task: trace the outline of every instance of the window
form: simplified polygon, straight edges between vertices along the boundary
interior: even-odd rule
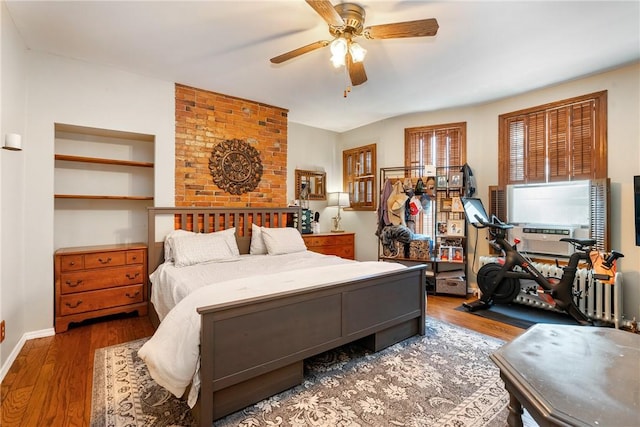
[[[445,175],[449,176],[449,172],[458,172],[459,170],[448,169],[453,166],[460,167],[466,163],[466,122],[411,128],[405,129],[405,166],[410,173],[415,176],[421,176],[424,165],[435,165],[439,175],[443,171],[448,171]],[[436,230],[438,222],[445,222],[450,218],[448,213],[442,213],[434,214],[430,208],[423,210],[421,215],[416,224],[416,232],[433,236],[437,235]],[[448,193],[437,191],[437,203],[440,207],[444,198],[448,198]],[[457,219],[463,218],[461,213]]]
[[[507,195],[505,189],[511,184],[559,183],[565,181],[589,180],[589,221],[590,237],[597,240],[596,247],[602,251],[609,249],[608,205],[609,193],[609,183],[607,177],[607,92],[603,91],[505,114],[499,116],[499,152],[498,165],[499,173],[498,186],[489,187],[489,199],[490,213],[508,221],[514,221],[507,216]]]
[[[509,184],[543,183],[565,181],[606,178],[607,174],[606,143],[606,109],[607,91],[596,93],[539,106],[499,116],[499,186],[503,187]]]
[[[349,193],[351,209],[356,210],[376,210],[376,193],[375,189],[376,175],[376,144],[372,144],[365,146],[359,147],[343,151],[343,187],[345,191]]]
[[[411,128],[405,129],[405,166],[413,167],[417,166],[432,165],[439,167],[460,166],[466,163],[466,122],[449,124]]]

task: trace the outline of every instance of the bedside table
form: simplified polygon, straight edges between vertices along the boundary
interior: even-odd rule
[[[130,244],[108,245],[68,248],[57,249],[54,256],[55,280],[55,333],[67,331],[70,323],[112,314],[137,311],[140,316],[147,314],[147,247],[143,243]]]
[[[348,259],[355,259],[355,233],[349,232],[343,232],[339,233],[328,233],[306,234],[302,235],[304,241],[308,250],[328,255],[334,255]]]

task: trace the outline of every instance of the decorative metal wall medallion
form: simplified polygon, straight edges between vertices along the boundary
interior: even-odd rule
[[[237,195],[252,191],[258,186],[263,172],[263,168],[259,153],[256,149],[244,141],[236,139],[224,141],[214,147],[209,163],[209,167],[215,184],[222,189],[232,194]]]

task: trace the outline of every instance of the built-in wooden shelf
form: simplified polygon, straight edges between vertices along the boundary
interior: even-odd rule
[[[148,167],[153,168],[155,163],[149,162],[144,162],[124,160],[109,159],[103,158],[87,157],[70,155],[56,154],[55,156],[55,160],[78,162],[89,163],[103,164],[116,165],[126,166],[143,167]]]
[[[117,200],[152,200],[155,198],[152,196],[130,196],[92,195],[80,195],[60,194],[56,194],[53,196],[57,199],[94,199]]]

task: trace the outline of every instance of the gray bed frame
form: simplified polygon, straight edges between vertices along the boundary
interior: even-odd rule
[[[424,335],[426,306],[425,265],[418,265],[394,272],[368,275],[354,280],[275,294],[235,303],[219,304],[197,308],[201,318],[201,385],[199,401],[194,413],[200,425],[210,427],[214,421],[303,382],[303,359],[357,340],[375,352],[417,334]],[[241,253],[249,253],[251,223],[270,228],[292,226],[292,218],[300,216],[300,208],[247,208],[227,209],[205,208],[148,208],[149,240],[149,275],[163,260],[163,241],[157,242],[155,237],[156,217],[160,215],[173,215],[175,228],[204,232],[212,232],[236,226],[236,236]],[[150,315],[157,326],[158,320],[155,311],[150,303]]]

